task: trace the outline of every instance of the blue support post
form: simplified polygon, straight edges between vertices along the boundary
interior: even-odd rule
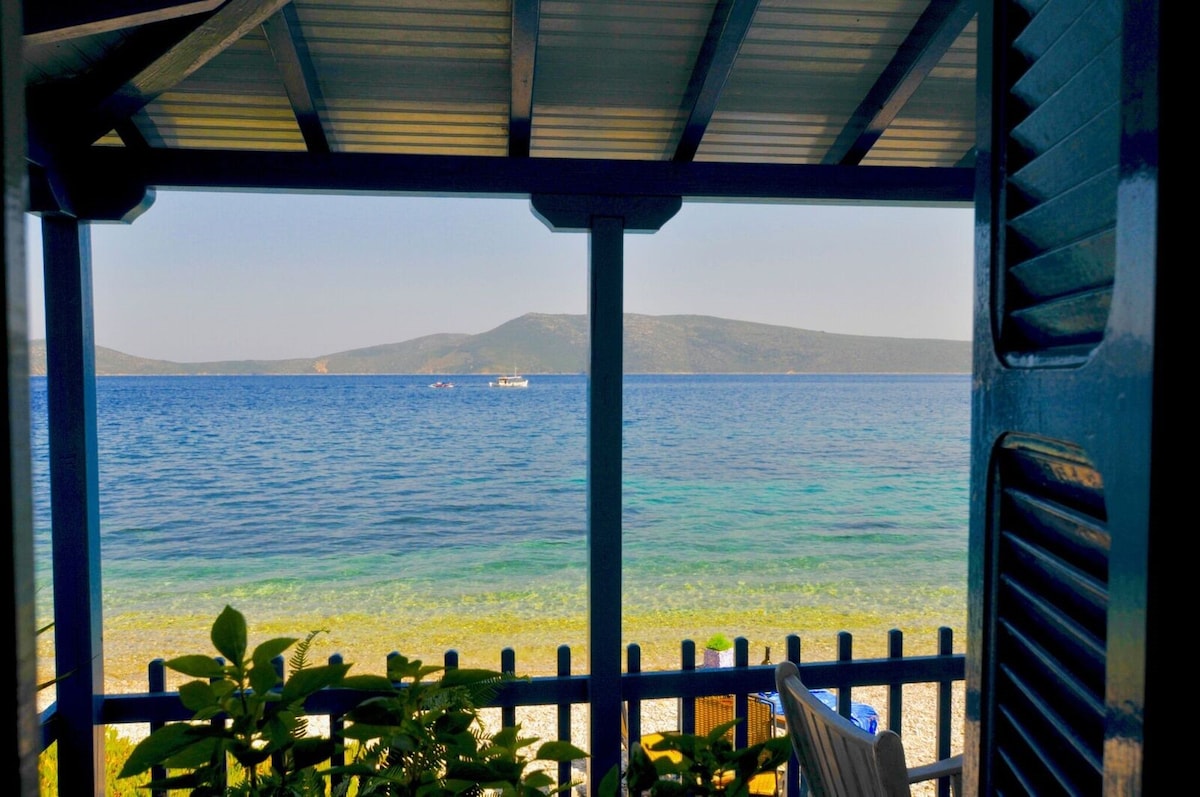
[[[589,793],[598,793],[601,778],[620,763],[621,651],[621,582],[622,562],[621,529],[621,484],[623,341],[623,220],[611,217],[599,217],[592,220],[589,257],[588,502],[588,595],[590,699],[591,718],[590,737],[591,768]]]
[[[47,391],[55,626],[56,672],[61,679],[56,685],[60,732],[58,736],[59,787],[62,794],[104,796],[105,749],[103,727],[98,724],[99,698],[103,693],[102,607],[93,313],[89,224],[72,218],[46,216],[42,221],[47,347]]]
[[[603,777],[620,765],[622,738],[621,704],[622,520],[623,252],[625,232],[654,232],[676,214],[683,203],[680,197],[637,197],[557,195],[533,195],[530,209],[553,231],[589,232],[588,478],[587,482],[588,552],[589,705],[590,709],[588,794],[597,794]]]

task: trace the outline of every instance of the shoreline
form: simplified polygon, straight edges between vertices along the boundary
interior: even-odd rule
[[[556,675],[561,650],[566,645],[573,674],[588,671],[585,619],[548,617],[542,620],[487,613],[451,625],[438,620],[397,630],[388,616],[353,613],[330,617],[308,614],[260,617],[235,605],[247,618],[249,648],[274,637],[304,638],[310,630],[321,629],[309,652],[315,662],[337,654],[352,665],[351,674],[379,674],[385,672],[387,655],[398,652],[431,665],[441,665],[448,651],[456,651],[461,666],[500,669],[501,653],[508,648],[515,652],[517,674],[532,677]],[[936,654],[939,626],[952,627],[956,652],[965,649],[965,621],[936,623],[928,617],[909,616],[893,626],[880,617],[812,612],[803,622],[805,630],[795,630],[764,619],[761,613],[713,609],[704,613],[712,622],[683,627],[660,615],[627,617],[621,666],[628,667],[630,643],[639,645],[641,671],[681,670],[683,640],[695,642],[696,666],[702,666],[704,641],[716,633],[747,639],[749,665],[759,665],[768,646],[774,663],[786,659],[787,637],[795,633],[800,639],[802,661],[836,661],[841,632],[850,633],[853,659],[886,658],[890,629],[901,628],[905,656]],[[122,616],[104,623],[105,691],[112,693],[146,692],[148,666],[153,659],[195,654],[216,654],[208,634],[213,617],[169,617],[143,614]],[[50,637],[39,641],[39,682],[52,677],[53,641]],[[167,669],[168,689],[184,678]]]

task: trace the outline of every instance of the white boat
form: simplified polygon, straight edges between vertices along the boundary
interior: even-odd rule
[[[430,388],[441,389],[453,388],[455,387],[454,383],[447,381],[438,381],[430,384]]]
[[[528,385],[528,379],[523,376],[514,374],[512,375],[501,375],[494,381],[489,382],[490,387],[511,388],[526,388]]]

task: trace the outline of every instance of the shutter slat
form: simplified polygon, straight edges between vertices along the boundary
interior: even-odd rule
[[[1077,296],[1071,296],[1014,311],[1010,319],[1022,332],[1025,339],[1037,345],[1048,347],[1097,342],[1102,334],[1111,303],[1111,288],[1086,292]]]
[[[1117,157],[1116,142],[1119,125],[1119,115],[1115,103],[1064,138],[1056,145],[1034,156],[1011,175],[1009,185],[1023,194],[1025,203],[1031,206],[1065,192],[1113,167]]]
[[[1061,247],[1071,242],[1112,228],[1115,223],[1116,195],[1118,175],[1115,165],[1089,179],[1011,219],[1009,225],[1011,231],[1021,236],[1023,245],[1033,251],[1040,252]]]
[[[1115,245],[1115,229],[1109,228],[1023,262],[1010,270],[1010,284],[1016,285],[1031,305],[1036,300],[1055,298],[1077,291],[1112,285],[1114,262],[1108,255]]]

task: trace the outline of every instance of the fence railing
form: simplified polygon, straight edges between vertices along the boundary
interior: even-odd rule
[[[880,707],[881,725],[903,735],[906,686],[926,684],[936,688],[935,717],[926,720],[934,725],[935,757],[944,759],[953,753],[953,685],[965,679],[965,656],[954,653],[951,629],[940,628],[935,655],[904,656],[902,631],[889,631],[886,658],[853,659],[851,633],[839,632],[836,661],[803,662],[799,635],[788,635],[784,657],[797,665],[808,688],[836,690],[839,714],[850,717],[854,688],[886,687],[886,706]],[[626,709],[625,731],[629,739],[640,739],[643,701],[678,698],[679,731],[695,733],[694,698],[716,695],[734,695],[735,717],[745,720],[748,696],[775,690],[775,665],[749,665],[747,639],[736,638],[734,666],[714,668],[696,667],[696,644],[688,639],[681,643],[681,668],[669,671],[642,671],[640,646],[628,646],[626,670],[621,677],[621,690]],[[571,741],[572,713],[588,704],[588,675],[572,673],[570,647],[558,648],[557,673],[505,682],[485,708],[499,708],[502,727],[517,724],[517,707],[551,707],[556,713],[556,738]],[[104,694],[99,702],[98,725],[148,724],[152,730],[168,722],[191,720],[191,712],[182,705],[176,692],[166,690],[166,667],[160,658],[148,665],[148,687],[145,693]],[[309,718],[325,718],[334,733],[340,728],[340,719],[364,698],[361,691],[330,687],[311,696],[304,705]],[[42,712],[42,750],[55,741],[58,719],[55,705]],[[785,797],[801,795],[798,769],[793,758],[783,778]],[[516,652],[507,648],[501,652],[500,671],[516,674]],[[558,774],[561,785],[579,779],[568,764],[560,764]],[[746,722],[735,727],[735,746],[746,746]],[[459,666],[457,651],[447,651],[443,664],[449,668]],[[949,795],[949,783],[940,783],[937,794]]]

